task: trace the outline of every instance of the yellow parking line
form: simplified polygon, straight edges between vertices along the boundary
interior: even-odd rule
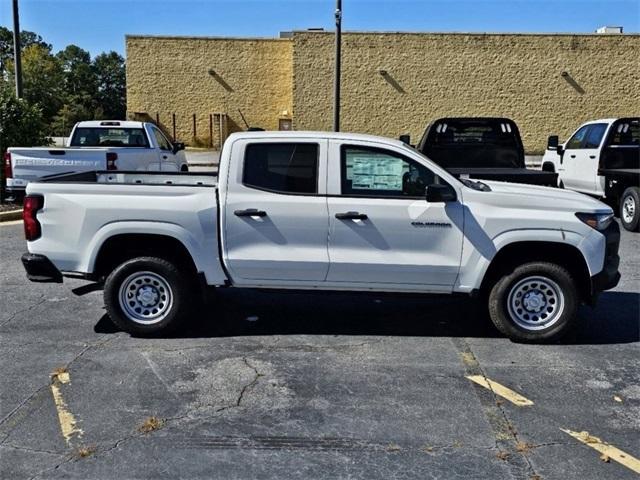
[[[14,221],[0,222],[0,227],[3,226],[8,226],[22,224],[23,222],[23,220],[12,220]]]
[[[77,422],[74,416],[69,410],[67,405],[62,396],[60,388],[60,384],[66,384],[70,382],[70,376],[68,372],[64,371],[54,372],[51,376],[52,380],[51,385],[51,389],[58,416],[59,421],[62,434],[68,444],[70,443],[72,436],[76,434],[81,436],[83,432],[80,428],[77,427]]]
[[[586,431],[577,432],[561,428],[562,431],[568,434],[597,451],[603,455],[601,458],[606,461],[609,459],[613,460],[619,463],[640,475],[640,460],[613,446],[603,441],[597,437],[591,435]]]
[[[481,375],[473,375],[471,376],[465,376],[470,380],[490,390],[497,395],[498,395],[518,406],[529,406],[535,403],[514,391],[504,386]]]

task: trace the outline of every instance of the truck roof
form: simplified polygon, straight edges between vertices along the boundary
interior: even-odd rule
[[[82,121],[77,123],[75,127],[85,128],[115,127],[114,126],[125,128],[141,128],[145,122],[135,121],[113,120],[94,120],[92,121]]]
[[[335,139],[357,141],[357,140],[382,142],[388,144],[400,146],[406,146],[405,142],[387,137],[364,134],[341,132],[313,131],[249,131],[247,132],[237,132],[230,135],[228,139],[245,138],[258,139],[263,138],[267,139],[278,138],[294,139],[301,138]]]

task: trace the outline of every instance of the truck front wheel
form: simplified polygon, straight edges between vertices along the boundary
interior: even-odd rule
[[[530,262],[517,267],[500,278],[491,289],[488,300],[490,317],[498,330],[514,341],[531,342],[542,342],[555,340],[562,337],[572,326],[576,319],[579,300],[579,295],[574,281],[568,271],[559,265],[543,262]]]
[[[136,335],[146,335],[165,334],[177,327],[186,317],[191,303],[190,286],[193,282],[172,263],[160,258],[152,257],[137,257],[124,262],[112,271],[105,281],[104,299],[107,312],[113,323],[123,330]]]
[[[624,191],[620,201],[620,219],[623,226],[626,230],[633,231],[637,231],[640,225],[640,189],[637,187],[628,187]]]

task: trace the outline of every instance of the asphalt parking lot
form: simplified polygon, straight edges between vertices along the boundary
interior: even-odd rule
[[[640,454],[640,235],[622,231],[622,280],[616,290],[603,294],[596,309],[582,307],[580,328],[560,345],[523,345],[501,338],[468,301],[364,294],[289,294],[231,290],[220,292],[215,303],[200,311],[192,326],[175,338],[141,339],[116,331],[105,315],[100,291],[77,297],[71,290],[84,282],[65,280],[64,286],[27,282],[19,258],[25,247],[20,224],[0,225],[2,302],[0,306],[2,385],[0,396],[0,477],[9,479],[28,478],[210,478],[233,479],[263,478],[452,479],[637,479]]]

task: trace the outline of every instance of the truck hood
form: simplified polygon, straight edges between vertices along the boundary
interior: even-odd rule
[[[479,201],[485,194],[489,203],[496,203],[502,206],[510,205],[517,208],[532,209],[543,209],[549,211],[567,211],[591,213],[600,213],[611,212],[611,208],[602,202],[590,196],[564,189],[540,186],[493,181],[481,181],[491,188],[490,192],[474,191]]]

